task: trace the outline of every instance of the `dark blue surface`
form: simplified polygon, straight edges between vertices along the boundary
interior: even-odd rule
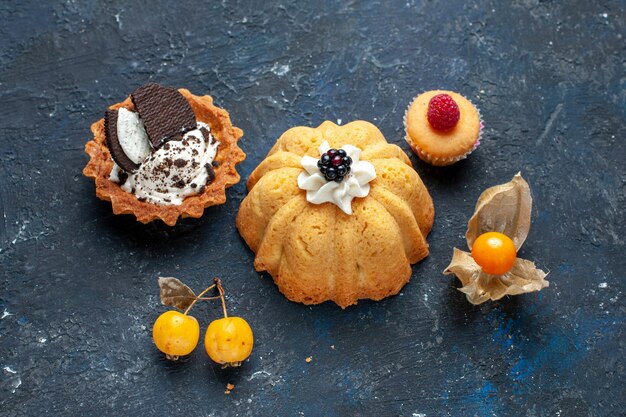
[[[625,218],[625,1],[477,1],[295,2],[93,1],[4,1],[0,7],[0,276],[0,415],[379,416],[625,416],[624,323]],[[408,152],[434,199],[436,211],[429,258],[414,267],[413,279],[398,296],[377,303],[365,302],[343,311],[332,305],[307,307],[284,300],[269,277],[253,271],[253,256],[234,228],[234,217],[246,190],[244,181],[229,190],[227,204],[207,210],[202,219],[184,221],[172,229],[159,224],[141,225],[128,216],[113,216],[109,204],[95,199],[93,182],[81,176],[90,124],[101,117],[105,108],[149,80],[212,95],[245,133],[242,145],[249,157],[239,168],[245,180],[282,132],[292,126],[364,119],[377,124],[388,139]],[[458,282],[441,274],[456,247],[464,248],[465,225],[482,190],[509,180],[520,169],[532,188],[534,199],[532,231],[520,254],[549,272],[549,289],[474,307],[456,289]],[[169,363],[152,346],[151,323],[165,309],[159,305],[156,279],[160,275],[180,277],[195,289],[204,288],[215,274],[224,280],[231,312],[250,321],[257,341],[251,359],[238,369],[225,371],[211,363],[201,347],[180,363]],[[411,99],[422,91],[441,87],[461,92],[480,107],[486,126],[483,144],[468,160],[442,170],[420,163],[403,140],[402,116]],[[204,328],[219,312],[217,305],[195,311]],[[236,385],[230,396],[223,393],[228,382]]]

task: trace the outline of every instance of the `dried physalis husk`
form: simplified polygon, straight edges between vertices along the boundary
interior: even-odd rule
[[[514,176],[511,182],[489,188],[482,193],[477,202],[474,214],[469,220],[466,235],[467,245],[471,249],[477,237],[486,232],[500,232],[511,238],[517,250],[522,246],[529,232],[532,201],[529,185],[522,177],[520,173]]]
[[[490,299],[496,301],[507,295],[516,295],[540,290],[550,285],[545,279],[547,273],[535,267],[533,262],[519,258],[517,258],[511,270],[502,275],[492,275],[484,273],[479,265],[475,262],[470,253],[454,248],[454,254],[451,262],[443,274],[455,274],[464,286],[458,290],[465,293],[469,302],[473,304],[480,304]]]
[[[468,224],[468,229],[466,235],[467,242],[470,249],[477,237],[486,232],[497,231],[510,237],[518,250],[524,242],[530,229],[530,219],[532,200],[528,184],[518,172],[511,182],[490,188],[482,193],[477,203],[475,211]],[[537,291],[549,286],[549,282],[545,280],[547,273],[535,267],[534,262],[517,258],[511,270],[501,275],[492,275],[484,273],[481,268],[474,260],[470,253],[454,248],[453,257],[450,264],[444,271],[444,275],[455,274],[464,286],[458,290],[466,294],[467,300],[473,304],[480,304],[490,299],[496,301],[507,295],[514,295]]]
[[[167,306],[171,306],[183,310],[189,307],[195,299],[196,297],[195,293],[186,285],[176,278],[170,277],[159,277],[158,281],[160,289],[160,295],[161,303]]]

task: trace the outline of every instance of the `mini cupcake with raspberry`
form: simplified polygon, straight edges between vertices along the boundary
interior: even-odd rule
[[[467,99],[458,93],[442,90],[434,90],[425,92],[416,97],[409,106],[404,117],[406,139],[414,152],[424,161],[436,166],[443,166],[450,165],[468,156],[480,143],[483,127],[480,111]]]

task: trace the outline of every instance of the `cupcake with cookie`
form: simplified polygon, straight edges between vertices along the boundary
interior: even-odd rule
[[[136,89],[125,101],[110,106],[105,113],[105,117],[92,125],[93,139],[86,144],[85,149],[91,159],[83,171],[84,175],[95,180],[97,197],[111,202],[114,214],[133,214],[143,224],[159,219],[172,227],[180,217],[201,217],[205,207],[224,203],[226,199],[225,189],[239,182],[240,178],[235,166],[246,158],[237,143],[244,133],[232,125],[228,112],[214,105],[211,96],[195,96],[185,89],[174,89],[151,83]]]

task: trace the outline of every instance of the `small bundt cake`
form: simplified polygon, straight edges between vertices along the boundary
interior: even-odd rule
[[[428,255],[427,236],[433,224],[434,209],[431,197],[407,156],[398,146],[387,143],[381,132],[373,124],[363,121],[355,121],[343,126],[327,121],[316,128],[294,127],[285,132],[251,175],[247,184],[249,193],[243,201],[237,216],[237,229],[256,255],[255,270],[269,272],[282,293],[292,301],[313,304],[331,300],[343,308],[356,303],[360,299],[378,300],[398,293],[410,278],[412,265]]]

